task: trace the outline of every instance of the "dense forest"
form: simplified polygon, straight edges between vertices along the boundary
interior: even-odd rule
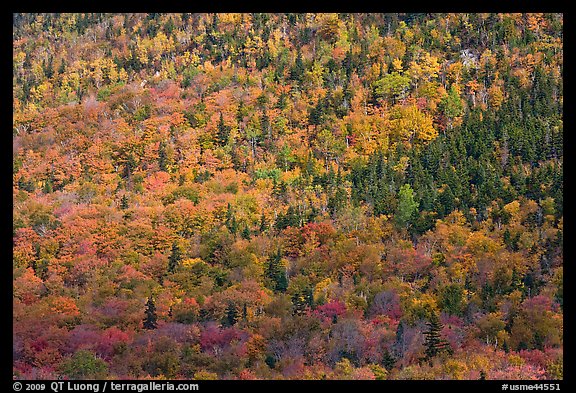
[[[21,379],[563,379],[563,14],[30,14],[13,16],[13,377]]]

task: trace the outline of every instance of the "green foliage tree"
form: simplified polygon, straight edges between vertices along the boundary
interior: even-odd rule
[[[441,291],[441,295],[439,303],[440,307],[446,312],[453,315],[462,315],[464,310],[464,289],[461,285],[457,284],[451,284],[444,287]]]
[[[295,81],[300,82],[303,80],[305,69],[303,62],[302,55],[300,51],[298,51],[294,64],[290,72],[290,78]]]
[[[414,196],[414,192],[412,188],[408,183],[400,187],[398,195],[398,205],[395,217],[397,224],[401,227],[407,227],[412,223],[414,216],[417,211],[418,207],[418,202],[415,201]]]
[[[454,85],[452,85],[449,90],[447,95],[443,97],[439,104],[439,107],[443,114],[447,117],[448,121],[448,128],[452,129],[452,125],[453,119],[462,115],[464,110],[463,104],[459,94]]]
[[[387,74],[382,78],[373,83],[373,89],[375,97],[379,98],[380,97],[391,100],[393,104],[399,99],[404,97],[410,85],[410,78],[395,71],[389,74]]]
[[[60,369],[63,374],[71,379],[79,380],[88,379],[101,379],[106,377],[108,373],[108,364],[103,360],[95,356],[91,351],[81,349],[74,353],[69,359],[64,361],[61,366]]]
[[[241,233],[241,237],[246,240],[250,240],[251,233],[249,227],[246,225],[245,224]]]

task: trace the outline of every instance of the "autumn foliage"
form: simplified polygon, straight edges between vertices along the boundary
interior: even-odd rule
[[[417,379],[563,379],[563,22],[561,14],[73,14],[13,14],[13,374],[16,379]]]

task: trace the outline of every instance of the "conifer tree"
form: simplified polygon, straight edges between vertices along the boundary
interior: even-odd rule
[[[250,240],[250,230],[246,224],[243,229],[241,233],[242,238],[246,240]]]
[[[169,259],[168,268],[168,272],[173,273],[176,269],[183,258],[181,248],[175,240],[172,245],[172,248],[171,253]]]
[[[226,215],[226,219],[225,224],[230,233],[234,235],[238,232],[238,225],[236,220],[235,215],[230,203],[228,203]]]
[[[222,146],[226,145],[228,141],[230,131],[230,127],[225,124],[222,112],[220,112],[220,117],[219,122],[217,128],[217,142]]]
[[[298,51],[296,59],[294,65],[291,70],[290,73],[290,79],[291,79],[295,81],[301,82],[304,75],[305,69],[302,58],[302,55],[300,51]]]
[[[272,285],[272,289],[279,292],[285,292],[288,286],[288,281],[286,275],[285,269],[281,261],[282,257],[282,253],[280,249],[279,249],[269,258],[269,262],[267,267],[266,274],[271,281]]]
[[[248,317],[248,315],[247,304],[245,303],[243,304],[242,313],[242,317],[244,321],[246,321]]]
[[[294,315],[302,315],[308,307],[313,307],[313,291],[311,287],[305,289],[301,292],[296,293],[292,296],[293,310]]]
[[[229,302],[227,306],[225,316],[222,324],[225,326],[233,326],[237,323],[238,319],[238,311],[236,308],[235,304],[231,302]]]
[[[437,314],[433,313],[430,318],[429,322],[427,323],[428,329],[424,334],[425,336],[425,348],[426,346],[425,355],[425,359],[430,360],[439,354],[445,352],[452,352],[448,342],[442,338],[441,333],[443,326],[441,323]]]
[[[126,210],[129,206],[128,203],[128,199],[126,195],[127,194],[124,194],[121,199],[120,203],[120,207],[122,210]]]
[[[152,295],[148,300],[146,304],[145,317],[143,320],[143,325],[144,329],[152,330],[157,328],[157,320],[156,307]]]
[[[263,233],[268,228],[268,224],[266,220],[266,216],[265,215],[263,211],[260,220],[260,224],[259,229],[260,233]]]
[[[166,149],[166,143],[163,141],[161,141],[158,148],[158,155],[159,155],[158,159],[159,167],[161,171],[167,171],[167,162],[168,164]]]

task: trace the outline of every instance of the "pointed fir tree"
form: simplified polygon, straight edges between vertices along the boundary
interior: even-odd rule
[[[120,207],[123,211],[124,210],[128,209],[129,205],[128,203],[128,199],[126,195],[127,194],[124,194],[121,199],[120,203]]]
[[[222,112],[220,112],[220,117],[219,122],[217,128],[217,141],[220,146],[224,146],[227,144],[230,132],[230,127],[225,124]]]
[[[241,237],[246,240],[250,240],[250,234],[251,236],[250,230],[247,225],[245,225],[241,233]]]
[[[52,77],[54,73],[53,60],[53,56],[49,55],[47,64],[45,60],[42,61],[42,67],[45,75],[47,79],[53,78]]]
[[[152,296],[147,299],[148,300],[146,304],[145,317],[143,320],[143,325],[144,329],[152,330],[157,328],[157,320],[156,307]]]
[[[260,123],[262,131],[262,133],[267,136],[265,137],[270,141],[272,138],[272,128],[270,123],[270,119],[265,111],[263,111],[263,113],[260,118]]]
[[[235,235],[238,231],[238,225],[236,220],[235,215],[230,203],[228,203],[226,215],[225,225],[230,232],[231,234]]]
[[[245,321],[247,321],[248,315],[247,304],[245,303],[243,304],[242,313],[242,319]]]
[[[309,287],[300,292],[296,293],[292,296],[293,310],[293,315],[300,315],[304,314],[307,308],[313,308],[313,288]]]
[[[286,291],[288,286],[288,282],[285,269],[282,263],[282,253],[279,247],[276,252],[270,256],[266,272],[267,277],[270,279],[271,284],[274,291],[282,292]]]
[[[301,82],[304,75],[305,69],[303,62],[302,55],[299,49],[296,57],[294,65],[290,71],[290,79],[299,82]]]
[[[227,306],[224,318],[221,324],[228,327],[233,326],[238,322],[238,311],[235,304],[231,302],[229,302]]]
[[[430,360],[439,354],[445,352],[452,352],[448,342],[442,338],[441,333],[443,326],[441,323],[437,314],[433,313],[430,318],[429,322],[427,323],[428,329],[424,334],[425,336],[425,360]]]
[[[260,220],[259,230],[260,232],[261,233],[265,232],[268,227],[268,224],[263,210]]]
[[[179,265],[183,257],[180,247],[176,241],[174,241],[172,245],[172,248],[168,263],[168,272],[170,273],[174,273],[174,272]]]
[[[167,170],[168,161],[167,152],[167,147],[165,142],[161,141],[159,144],[158,151],[158,161],[160,170],[166,172]]]
[[[385,350],[383,355],[381,364],[383,365],[385,369],[389,371],[390,370],[395,367],[396,361],[396,360],[388,350]]]
[[[66,70],[66,63],[65,59],[62,59],[62,60],[59,67],[58,72],[59,74],[63,74]]]

